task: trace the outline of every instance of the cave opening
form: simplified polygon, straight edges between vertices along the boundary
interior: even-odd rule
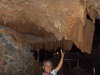
[[[93,60],[92,60],[96,69],[96,74],[94,75],[100,75],[100,58],[99,60],[100,56],[100,19],[96,19],[95,22],[95,29],[93,41],[93,46],[91,55]]]
[[[87,75],[88,74],[93,75],[94,74],[93,67],[94,66],[92,61],[91,58],[90,54],[84,52],[80,52],[82,51],[78,48],[77,48],[75,44],[73,44],[72,49],[69,51],[65,51],[64,63],[61,69],[58,73],[58,75],[73,74],[73,73],[76,74],[80,74],[81,73]],[[40,50],[40,52],[36,52],[35,50],[34,54],[35,52],[34,56],[37,61],[41,64],[45,59],[48,59],[52,61],[54,65],[54,69],[56,67],[60,59],[60,51],[62,48],[63,47],[59,47],[57,50],[53,51],[54,50],[48,51],[44,49]]]

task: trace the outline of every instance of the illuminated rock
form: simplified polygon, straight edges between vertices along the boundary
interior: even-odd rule
[[[25,72],[26,71],[28,70],[31,63],[30,71],[26,73],[29,73],[35,67],[32,67],[34,63],[35,62],[31,62],[32,57],[31,56],[27,57],[28,55],[32,55],[28,52],[31,50],[35,50],[39,51],[41,49],[45,47],[45,50],[55,50],[59,47],[62,46],[64,50],[70,50],[72,46],[73,42],[78,48],[80,48],[82,52],[86,52],[90,53],[92,48],[92,44],[94,31],[95,27],[94,28],[95,18],[100,18],[100,0],[1,0],[0,3],[0,48],[1,54],[0,54],[2,59],[0,59],[1,64],[2,64],[3,59],[7,56],[9,60],[12,58],[14,60],[11,60],[15,64],[10,64],[12,65],[12,69],[8,70],[9,68],[8,66],[5,70],[7,63],[9,67],[10,65],[9,63],[7,60],[3,62],[3,68],[0,64],[0,70],[7,72],[15,73],[19,72],[17,67],[21,67],[21,71],[20,69],[21,72],[23,69],[21,65],[17,66],[16,67],[15,62],[17,65],[21,63],[22,64],[23,63]],[[9,53],[7,54],[2,53],[4,52],[8,52],[9,50]],[[27,50],[26,54],[22,54]],[[29,63],[28,64],[23,61],[24,60]],[[90,18],[90,19],[87,18],[87,14]],[[13,72],[14,68],[17,71]],[[12,57],[14,56],[16,56],[16,59]],[[21,58],[24,56],[25,56],[25,58]]]

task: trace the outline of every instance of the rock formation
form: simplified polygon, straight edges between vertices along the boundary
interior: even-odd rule
[[[71,40],[71,43],[69,43],[68,47],[67,48],[67,44],[64,48],[68,50],[71,48],[72,44],[71,45],[72,41],[74,44],[84,52],[88,52],[89,53],[91,52],[93,35],[94,29],[93,23],[95,22],[95,17],[96,17],[100,18],[96,15],[100,15],[100,1],[98,0],[76,0],[72,1],[68,0],[47,0],[26,0],[16,0],[18,1],[12,0],[1,0],[0,5],[0,25],[2,25],[10,28],[21,34],[21,36],[24,38],[21,40],[26,40],[26,39],[30,41],[31,42],[27,42],[32,45],[35,49],[40,50],[46,42],[46,45],[48,44],[49,46],[48,51],[49,49],[49,48],[54,49],[58,48],[62,43],[58,41],[62,40],[63,36],[65,39],[66,40]],[[92,20],[93,21],[89,21],[87,18],[87,14],[89,15]],[[51,45],[49,44],[52,43]],[[46,47],[48,46],[44,46]],[[37,47],[39,48],[36,48]]]
[[[20,42],[16,41],[16,38],[13,38],[16,36],[12,36],[16,33],[15,32],[8,29],[2,26],[1,25],[0,29],[2,33],[0,33],[0,75],[33,75],[31,74],[39,75],[40,71],[40,69],[39,65],[38,65],[33,57],[33,56],[29,49],[30,49],[28,45],[24,45],[26,46],[24,48],[23,46],[23,50],[18,48],[22,48],[20,44]],[[37,73],[37,71],[39,67],[39,71]],[[8,32],[5,31],[9,30],[8,31]],[[34,69],[37,68],[37,70]]]
[[[30,60],[26,56],[26,54],[22,54],[26,51],[28,51],[27,54],[30,55],[29,51],[32,49],[36,50],[38,51],[44,47],[45,47],[46,50],[55,50],[59,47],[61,46],[65,49],[63,50],[70,50],[71,48],[73,43],[79,48],[80,48],[82,52],[86,52],[90,53],[92,48],[92,44],[94,31],[95,27],[94,25],[95,21],[95,18],[100,18],[100,0],[1,0],[0,3],[0,47],[1,49],[0,50],[2,55],[1,58],[2,58],[0,61],[2,61],[5,56],[9,57],[10,58],[10,55],[11,55],[11,59],[13,59],[16,64],[24,62],[22,61],[26,59],[27,59],[26,62]],[[2,53],[3,51],[7,52],[8,50],[10,54],[6,54]],[[19,62],[18,61],[20,57],[24,59]],[[12,57],[16,55],[16,59]],[[90,19],[87,18],[87,14],[88,15]],[[25,58],[23,58],[21,57],[25,56]],[[31,61],[29,63],[33,64]],[[28,67],[28,63],[27,66],[25,69]],[[7,71],[7,68],[5,67],[6,68],[5,70]],[[10,62],[10,59],[7,59],[9,60]],[[26,63],[25,64],[22,65],[26,65]]]

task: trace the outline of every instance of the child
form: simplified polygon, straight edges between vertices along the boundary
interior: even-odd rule
[[[44,71],[42,75],[57,75],[57,73],[60,69],[62,67],[64,55],[63,51],[61,49],[61,58],[56,68],[52,70],[53,65],[51,61],[49,60],[45,60],[43,63],[43,69]]]

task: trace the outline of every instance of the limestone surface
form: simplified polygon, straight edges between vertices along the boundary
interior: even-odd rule
[[[7,27],[8,27],[14,30],[18,33],[22,34],[23,35],[18,35],[16,36],[21,36],[24,38],[21,40],[29,41],[31,41],[27,43],[31,44],[32,48],[36,50],[39,50],[45,46],[47,50],[56,49],[60,46],[63,44],[60,42],[63,39],[61,38],[65,38],[65,40],[69,40],[71,42],[66,44],[65,44],[64,49],[69,50],[71,49],[73,43],[79,48],[80,48],[82,52],[86,52],[90,53],[91,52],[93,36],[95,27],[94,29],[95,18],[100,18],[100,0],[1,0],[0,3],[0,25]],[[87,19],[87,14],[88,16],[89,14],[90,20]],[[62,42],[64,43],[68,42],[66,41]]]

